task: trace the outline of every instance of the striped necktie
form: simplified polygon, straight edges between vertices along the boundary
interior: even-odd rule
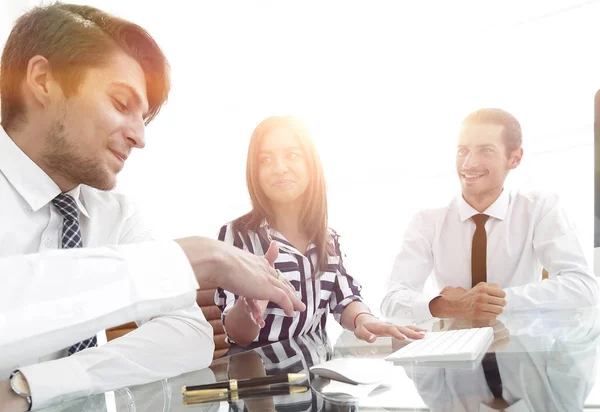
[[[77,206],[74,198],[69,195],[60,193],[57,197],[52,200],[52,202],[63,218],[62,239],[62,248],[66,249],[83,247],[81,232],[79,226],[79,215]],[[68,355],[70,356],[84,349],[97,346],[97,342],[96,335],[73,345],[68,349]]]

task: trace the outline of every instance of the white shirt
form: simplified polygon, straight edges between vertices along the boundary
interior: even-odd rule
[[[192,270],[181,248],[174,241],[152,242],[150,233],[142,223],[138,211],[121,195],[81,186],[69,192],[77,201],[84,249],[60,251],[63,219],[51,202],[61,189],[0,129],[0,277],[0,380],[7,379],[11,371],[18,367],[29,381],[34,409],[75,398],[156,380],[209,366],[214,348],[211,328],[195,301],[197,283]],[[86,350],[66,358],[66,348],[108,327],[135,320],[141,325],[136,331],[99,347]]]
[[[506,292],[506,311],[534,308],[560,309],[595,305],[598,301],[599,292],[596,280],[589,268],[572,225],[559,205],[558,196],[550,194],[510,192],[504,190],[500,196],[484,213],[490,216],[485,225],[487,236],[487,283],[498,283]],[[476,226],[471,217],[479,213],[459,195],[446,207],[422,211],[415,216],[407,229],[401,249],[397,256],[387,287],[387,293],[382,302],[381,309],[384,316],[409,318],[421,320],[430,318],[429,302],[438,295],[423,293],[425,282],[432,275],[440,290],[446,286],[471,288],[471,257],[472,239]],[[550,279],[541,281],[542,267],[548,271]]]

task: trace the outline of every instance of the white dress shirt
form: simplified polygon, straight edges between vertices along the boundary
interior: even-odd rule
[[[79,186],[68,193],[77,200],[84,249],[60,251],[63,219],[50,201],[61,192],[58,186],[0,129],[0,288],[0,380],[7,379],[11,371],[18,367],[28,380],[35,409],[79,397],[152,381],[206,367],[211,361],[214,348],[211,327],[195,302],[195,291],[198,286],[191,268],[181,248],[173,241],[153,242],[136,209],[125,197],[113,192],[102,192],[86,186]],[[97,348],[91,348],[65,358],[69,346],[102,330],[136,319],[140,327],[129,334]]]
[[[595,305],[598,301],[599,292],[596,280],[588,265],[576,236],[574,228],[559,205],[558,196],[551,194],[509,192],[505,189],[500,196],[484,213],[490,216],[485,225],[487,236],[487,283],[498,283],[506,291],[507,311],[535,308],[553,309]],[[462,196],[457,196],[447,207],[422,211],[415,216],[407,229],[401,249],[397,256],[387,287],[387,293],[382,302],[381,309],[384,316],[408,318],[420,320],[430,318],[429,302],[439,294],[423,294],[425,282],[432,275],[439,290],[447,286],[471,288],[471,259],[472,239],[476,226],[471,217],[479,213],[466,202]],[[548,271],[550,279],[542,281],[541,277],[542,267]]]

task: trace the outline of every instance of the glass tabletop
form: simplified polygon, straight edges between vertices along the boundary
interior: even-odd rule
[[[381,411],[489,411],[500,410],[516,412],[527,411],[600,411],[600,385],[596,385],[598,349],[600,345],[600,324],[599,307],[571,311],[541,311],[516,313],[501,316],[492,325],[445,319],[435,319],[421,325],[433,331],[485,326],[494,326],[494,341],[487,352],[495,354],[496,371],[500,383],[494,394],[488,381],[489,369],[484,368],[485,360],[469,364],[450,362],[435,364],[420,361],[396,366],[383,359],[404,344],[390,338],[379,338],[373,345],[358,341],[351,332],[343,331],[336,325],[329,325],[326,332],[315,333],[256,348],[233,348],[227,356],[216,360],[208,368],[165,380],[84,399],[44,411],[91,411],[95,412],[156,411]],[[198,385],[233,379],[252,378],[283,373],[305,373],[306,379],[293,383],[298,393],[186,404],[180,389],[186,385]],[[334,358],[362,359],[361,367],[381,376],[381,383],[372,385],[352,385],[315,376],[308,371],[310,367]]]

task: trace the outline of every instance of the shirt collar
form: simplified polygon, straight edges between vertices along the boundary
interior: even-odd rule
[[[299,251],[279,232],[268,224],[266,217],[261,223],[260,228],[265,230],[269,241],[275,240],[282,248],[294,254],[302,255],[304,254]],[[306,255],[310,254],[314,250],[316,246],[313,241],[308,245]]]
[[[503,191],[493,204],[488,207],[483,213],[491,217],[501,220],[505,219],[508,209],[510,197],[507,190],[503,188]],[[462,195],[458,197],[458,210],[461,223],[480,213],[465,201]]]
[[[73,189],[66,193],[70,195],[75,199],[78,208],[84,216],[86,216],[89,220],[90,216],[87,210],[84,205],[85,203],[85,199],[83,193],[81,189],[82,185],[78,185]]]
[[[57,184],[34,162],[18,147],[5,131],[0,125],[0,170],[13,187],[27,203],[32,211],[36,212],[53,200],[61,191]],[[78,207],[85,216],[89,218],[89,214],[85,208],[81,199],[82,195],[79,185],[67,193],[74,197]]]

